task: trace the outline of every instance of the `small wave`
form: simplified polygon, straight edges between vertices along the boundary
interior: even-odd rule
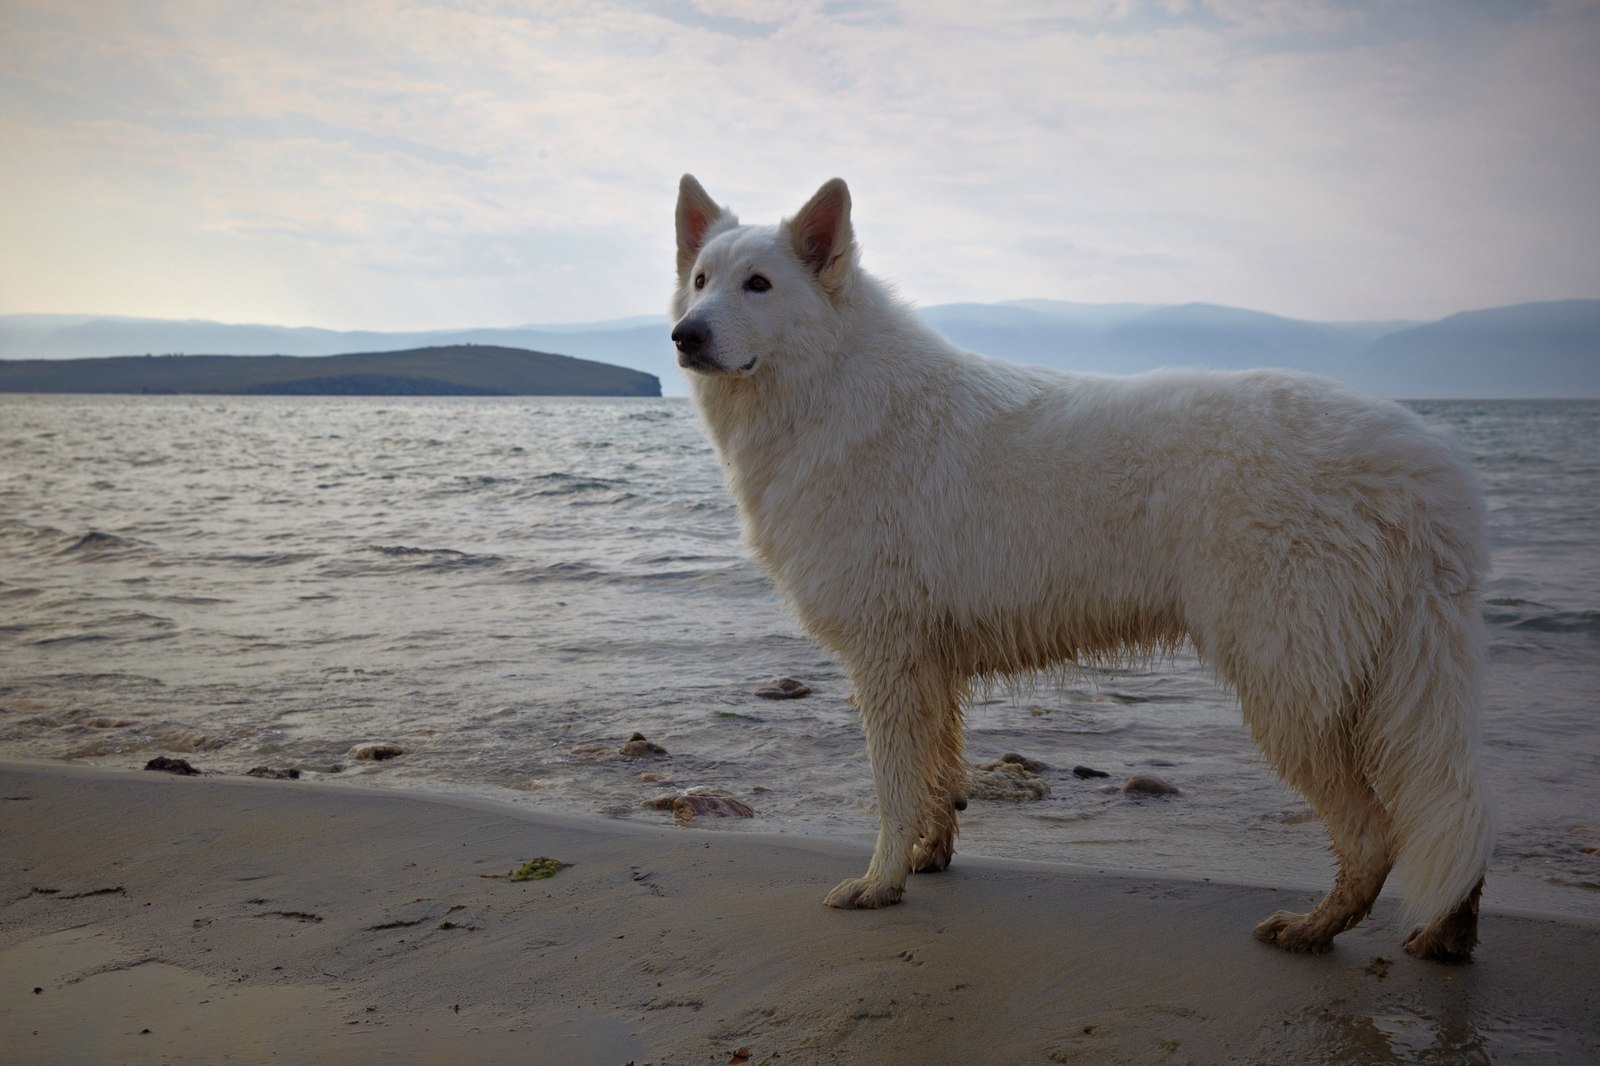
[[[583,476],[561,472],[553,472],[528,479],[529,488],[520,494],[538,497],[567,496],[582,493],[600,491],[617,491],[621,483],[607,479]]]
[[[41,638],[30,643],[35,647],[59,647],[102,642],[112,639],[108,634],[100,633],[83,633]]]
[[[98,558],[135,551],[144,546],[139,541],[96,530],[92,530],[80,537],[70,545],[62,549],[61,554],[78,556],[84,558]]]
[[[275,567],[291,565],[317,558],[316,553],[303,553],[251,553],[222,555],[210,557],[207,561],[252,566]]]
[[[28,544],[40,541],[56,541],[65,536],[61,530],[48,526],[40,526],[13,519],[0,519],[0,537],[11,539]]]
[[[662,566],[673,563],[705,564],[726,565],[729,561],[726,557],[689,553],[667,553],[638,557],[630,561],[643,566]]]
[[[81,684],[102,686],[110,684],[127,685],[164,686],[165,682],[155,678],[143,675],[115,672],[69,672],[53,675],[52,681],[59,684]]]
[[[619,492],[605,499],[575,499],[570,502],[572,507],[588,507],[611,506],[630,504],[638,502],[641,498],[632,493],[626,492]]]
[[[1546,615],[1529,618],[1510,624],[1508,628],[1519,630],[1552,633],[1582,633],[1600,635],[1600,611],[1585,610],[1583,611],[1559,611]]]
[[[544,566],[521,569],[509,575],[514,579],[529,584],[538,584],[548,582],[588,582],[604,580],[612,576],[610,572],[586,562],[561,562]]]
[[[1485,602],[1484,618],[1489,624],[1520,632],[1557,633],[1582,633],[1600,635],[1600,610],[1560,610],[1538,602],[1513,598],[1495,598]]]
[[[406,561],[406,569],[424,571],[454,570],[497,566],[504,561],[503,557],[491,554],[474,554],[446,548],[428,548],[399,545],[373,545],[366,549],[391,559]]]

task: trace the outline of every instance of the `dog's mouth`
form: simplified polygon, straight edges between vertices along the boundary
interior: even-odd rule
[[[677,362],[680,367],[698,373],[709,375],[747,374],[753,371],[759,361],[759,357],[753,357],[743,365],[736,367],[725,367],[701,352],[689,353],[679,349],[677,355]]]

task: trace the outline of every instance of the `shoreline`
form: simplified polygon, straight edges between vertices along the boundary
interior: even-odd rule
[[[786,834],[720,833],[532,811],[489,800],[340,783],[200,777],[7,760],[0,774],[0,1045],[9,1061],[149,1061],[298,1054],[332,1062],[544,1061],[609,1063],[752,1062],[1404,1062],[1445,1054],[1455,1061],[1546,1062],[1600,1057],[1600,994],[1579,987],[1600,957],[1600,922],[1485,906],[1477,964],[1453,969],[1409,958],[1388,902],[1324,956],[1293,956],[1253,941],[1251,927],[1273,909],[1309,907],[1317,891],[962,856],[946,873],[913,877],[903,904],[877,912],[830,911],[819,901],[837,879],[858,874],[870,847]],[[546,880],[508,881],[504,873],[541,855],[571,864]]]

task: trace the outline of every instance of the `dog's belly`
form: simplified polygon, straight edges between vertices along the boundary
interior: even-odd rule
[[[1122,663],[1172,651],[1187,637],[1177,609],[1127,607],[1108,611],[1036,611],[950,622],[947,631],[934,637],[943,657],[957,673],[967,676],[999,676],[1047,670],[1064,665],[1081,666]]]

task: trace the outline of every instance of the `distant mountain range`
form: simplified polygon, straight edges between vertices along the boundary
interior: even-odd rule
[[[1600,303],[1599,299],[1523,304],[1456,314],[1437,321],[1311,322],[1217,305],[1082,304],[1036,300],[996,304],[946,304],[922,309],[923,318],[962,347],[1001,359],[1119,375],[1165,366],[1236,368],[1278,366],[1324,374],[1368,392],[1403,398],[1503,398],[1600,397]],[[384,333],[81,315],[0,315],[0,359],[51,359],[174,353],[270,354],[300,356],[454,345],[483,345],[562,353],[656,375],[667,394],[684,393],[664,317],[631,318],[579,325]]]
[[[459,345],[328,356],[177,355],[0,361],[0,392],[59,392],[266,395],[514,395],[660,396],[660,382],[652,375],[630,369],[559,355],[491,345]]]

